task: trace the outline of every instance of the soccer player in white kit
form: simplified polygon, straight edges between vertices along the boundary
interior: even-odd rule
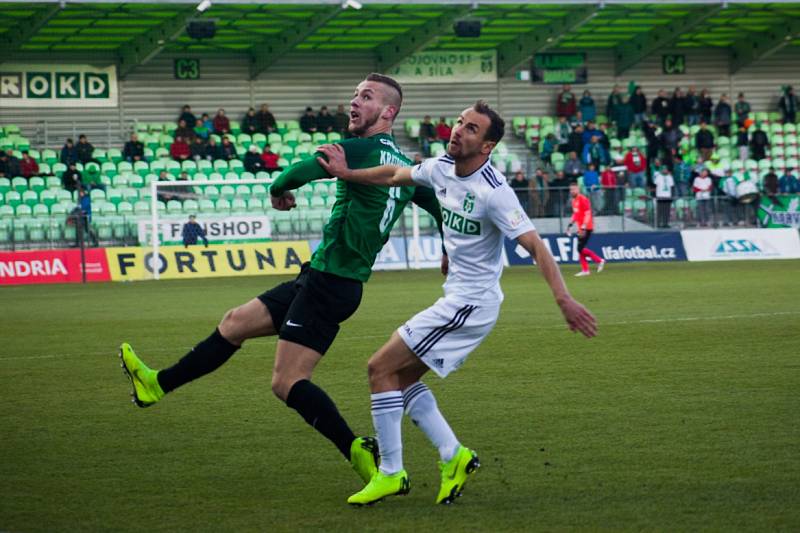
[[[408,493],[410,486],[402,460],[401,420],[404,410],[439,450],[442,482],[435,503],[451,503],[461,492],[466,481],[480,465],[477,454],[460,443],[439,410],[432,392],[419,379],[430,369],[443,378],[463,364],[467,357],[490,332],[497,320],[503,296],[499,283],[503,268],[503,236],[514,239],[535,258],[570,328],[592,338],[596,333],[596,321],[592,314],[570,296],[555,262],[502,174],[490,164],[491,152],[504,133],[504,121],[486,103],[480,101],[461,114],[452,132],[446,156],[429,159],[413,167],[387,165],[365,169],[349,169],[340,146],[328,145],[319,149],[329,160],[319,162],[334,176],[357,183],[395,186],[420,184],[434,189],[442,209],[444,245],[449,261],[443,297],[398,328],[387,343],[370,358],[368,365],[373,420],[379,445],[381,461],[379,470],[362,490],[349,498],[348,503],[359,505],[374,503],[390,495]]]

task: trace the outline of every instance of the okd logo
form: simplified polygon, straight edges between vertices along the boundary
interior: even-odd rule
[[[56,99],[108,99],[110,95],[110,81],[108,73],[76,72],[32,72],[0,73],[0,98]]]

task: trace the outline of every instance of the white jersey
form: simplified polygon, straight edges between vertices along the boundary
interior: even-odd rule
[[[527,232],[532,231],[534,227],[502,173],[492,167],[489,160],[471,175],[463,177],[456,176],[454,160],[446,155],[441,157],[429,159],[414,167],[411,175],[414,182],[430,187],[434,190],[442,209],[444,245],[449,258],[449,272],[444,286],[445,296],[462,302],[501,303],[504,297],[498,282],[503,270],[503,236],[514,239]]]

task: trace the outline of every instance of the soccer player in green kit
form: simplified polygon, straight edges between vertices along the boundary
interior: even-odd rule
[[[249,339],[277,334],[279,338],[272,377],[272,389],[275,395],[300,414],[304,420],[333,443],[366,483],[376,471],[377,443],[372,437],[356,437],[329,396],[310,380],[314,369],[335,338],[340,324],[356,312],[361,300],[363,283],[368,280],[375,258],[387,240],[392,227],[410,200],[434,215],[441,228],[441,214],[432,189],[422,187],[372,187],[339,180],[337,186],[336,199],[320,245],[295,280],[283,283],[240,306],[226,312],[216,330],[171,367],[158,371],[147,367],[126,342],[119,347],[122,365],[133,386],[133,402],[140,407],[147,407],[159,401],[167,393],[220,367]],[[385,164],[410,165],[410,161],[400,152],[389,132],[402,104],[402,89],[394,79],[378,74],[371,74],[357,86],[350,104],[349,132],[355,137],[341,142],[348,164],[354,168],[366,168]],[[280,211],[296,207],[291,191],[312,180],[331,177],[314,157],[296,164],[284,171],[271,186],[272,206]],[[446,255],[441,268],[446,271]]]

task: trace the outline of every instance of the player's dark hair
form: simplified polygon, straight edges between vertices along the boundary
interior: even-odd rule
[[[403,98],[403,93],[401,85],[397,81],[390,77],[377,73],[371,73],[364,79],[367,81],[371,81],[381,83],[387,85],[391,87],[398,92],[401,102]]]
[[[473,110],[483,115],[487,116],[490,120],[490,125],[484,136],[484,141],[488,141],[497,143],[503,138],[505,130],[505,122],[496,111],[491,108],[484,100],[479,100],[473,105]]]

